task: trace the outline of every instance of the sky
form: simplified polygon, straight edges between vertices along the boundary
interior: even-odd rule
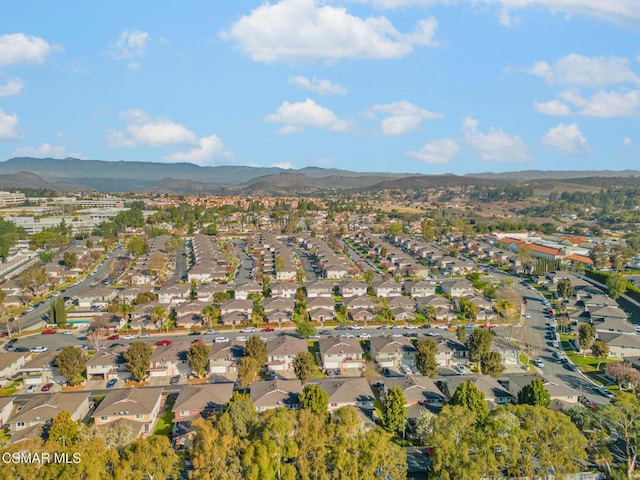
[[[0,17],[0,160],[21,156],[162,162],[189,162],[201,165],[242,165],[299,168],[310,166],[375,172],[379,171],[436,174],[531,170],[640,169],[640,0],[269,0],[112,1],[23,0],[4,3]]]

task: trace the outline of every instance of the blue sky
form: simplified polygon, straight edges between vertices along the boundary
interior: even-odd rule
[[[264,2],[246,0],[59,2],[25,0],[4,4],[0,26],[0,160],[20,156],[197,163],[201,165],[316,166],[355,170],[431,173],[467,173],[491,171],[640,168],[640,0],[287,0]]]

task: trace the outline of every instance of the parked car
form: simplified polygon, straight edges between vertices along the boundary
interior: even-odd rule
[[[274,328],[270,327],[265,327],[267,328],[263,328],[261,331],[266,333],[270,332],[274,332],[275,330]]]
[[[149,336],[149,334],[147,333],[140,333],[142,334],[138,335],[138,338],[148,338]]]
[[[121,337],[117,334],[114,334],[114,335],[109,336],[108,335],[107,340],[112,341],[121,339],[119,338]]]
[[[362,330],[363,328],[362,326],[358,325],[351,325],[349,328],[352,330]]]
[[[180,375],[175,375],[177,376],[172,377],[170,381],[170,384],[173,385],[177,385],[179,383],[180,379]]]
[[[247,341],[247,337],[245,336],[238,336],[237,338],[236,336],[236,341],[241,342],[245,342]]]
[[[243,333],[253,333],[255,332],[255,328],[251,327],[247,327],[243,329],[240,331]]]
[[[172,344],[173,342],[170,340],[163,339],[165,340],[161,340],[155,343],[156,346],[167,346]]]
[[[195,344],[200,344],[204,343],[202,339],[195,339],[190,343]]]
[[[225,337],[217,337],[214,339],[214,343],[225,343],[229,342],[229,339]]]
[[[106,388],[110,389],[114,387],[116,385],[117,381],[117,379],[112,379],[108,381],[106,385]]]
[[[43,392],[47,392],[52,388],[54,384],[52,383],[48,383],[44,385],[41,390]]]
[[[199,331],[193,331],[188,334],[191,336],[199,336],[203,333]]]
[[[206,335],[212,335],[218,333],[215,329],[211,329],[205,332],[203,333]]]
[[[122,336],[122,339],[129,340],[129,339],[133,339],[136,337],[133,335],[129,334]]]
[[[44,346],[36,346],[38,347],[31,348],[30,351],[34,353],[42,353],[48,351],[48,347]]]
[[[37,385],[31,385],[26,389],[26,393],[34,393],[36,391],[37,387]]]
[[[367,333],[360,333],[358,336],[358,338],[365,339],[370,339],[371,337],[371,335]]]
[[[47,328],[42,331],[41,334],[56,334],[57,332],[57,330],[52,328]]]

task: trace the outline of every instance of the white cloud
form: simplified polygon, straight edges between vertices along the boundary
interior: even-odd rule
[[[222,38],[234,40],[239,50],[259,62],[271,63],[281,61],[298,61],[324,59],[329,60],[337,60],[345,58],[396,58],[405,56],[412,52],[414,45],[436,45],[434,38],[437,21],[431,17],[419,22],[415,32],[408,34],[400,33],[386,17],[371,17],[364,19],[348,13],[346,9],[318,3],[314,0],[282,0],[276,3],[265,3],[234,23],[228,31],[221,33]]]
[[[344,95],[347,93],[347,89],[341,85],[335,84],[328,80],[324,80],[313,78],[314,79],[309,79],[303,76],[297,76],[289,79],[289,82],[299,88],[308,90],[321,95]]]
[[[627,58],[611,56],[605,57],[589,57],[576,54],[570,54],[558,59],[553,66],[544,61],[536,62],[533,66],[526,70],[527,73],[544,78],[548,83],[563,84],[569,84],[593,87],[601,87],[614,84],[625,83],[633,83],[640,84],[640,77],[630,69],[630,63]]]
[[[633,143],[632,138],[630,137],[627,137],[623,138],[622,144],[627,147],[632,145]]]
[[[420,127],[422,120],[442,118],[441,114],[431,112],[406,101],[401,101],[388,104],[376,104],[370,109],[374,114],[378,112],[389,115],[381,121],[381,130],[385,136],[392,136],[406,134],[416,130]]]
[[[15,156],[19,156],[43,158],[62,158],[67,156],[65,147],[45,143],[37,147],[31,146],[25,146],[16,148],[11,152]]]
[[[571,108],[566,104],[560,101],[556,100],[551,101],[542,103],[534,102],[534,110],[539,113],[547,115],[558,116],[562,116],[571,114]]]
[[[133,70],[139,70],[141,67],[141,61],[144,57],[146,48],[150,38],[148,33],[143,31],[123,31],[116,42],[110,46],[108,53],[113,58],[117,60],[127,61],[128,67]]]
[[[574,90],[567,90],[561,94],[561,98],[566,102],[572,104],[579,109],[577,113],[584,116],[605,117],[631,117],[640,115],[640,90],[632,90],[625,92],[620,92],[599,90],[590,97],[584,97],[578,92]]]
[[[0,65],[10,65],[20,63],[42,64],[45,60],[47,55],[56,48],[40,37],[28,36],[22,33],[15,33],[13,34],[7,34],[0,36]]]
[[[20,79],[16,78],[9,78],[5,84],[0,84],[0,96],[12,96],[20,94],[24,86],[24,84]]]
[[[135,109],[120,112],[120,118],[129,123],[125,128],[126,132],[116,131],[112,130],[107,133],[107,144],[111,147],[132,147],[140,144],[150,146],[157,147],[177,145],[196,145],[198,142],[196,135],[184,126],[167,119],[154,118],[144,111]]]
[[[519,137],[514,135],[509,135],[499,128],[491,127],[488,133],[484,134],[478,131],[478,121],[472,117],[465,117],[462,128],[465,135],[465,140],[478,151],[483,160],[513,162],[521,162],[533,160],[527,150],[527,146],[523,140]]]
[[[215,135],[199,139],[199,145],[195,148],[186,152],[177,152],[166,155],[163,159],[174,162],[188,162],[200,165],[208,165],[213,163],[218,160],[231,158],[230,154],[225,150],[222,141]]]
[[[560,123],[555,127],[548,130],[541,140],[543,144],[564,153],[575,155],[587,155],[589,152],[586,139],[580,130],[577,123],[569,124]]]
[[[416,158],[423,162],[430,164],[442,164],[449,163],[452,158],[460,151],[460,148],[454,140],[450,139],[438,139],[426,144],[419,151],[408,151],[407,155],[411,157]]]
[[[266,117],[266,121],[284,124],[279,132],[284,134],[293,133],[300,133],[307,127],[312,127],[324,129],[336,132],[347,132],[351,127],[351,121],[340,119],[329,109],[317,104],[314,100],[307,98],[304,102],[290,103],[286,101],[278,108],[277,112]]]
[[[287,170],[297,168],[290,162],[278,162],[271,164],[270,167],[275,168],[287,169]]]
[[[0,107],[0,141],[9,140],[15,140],[20,138],[21,134],[18,128],[18,119],[17,115],[5,114]]]

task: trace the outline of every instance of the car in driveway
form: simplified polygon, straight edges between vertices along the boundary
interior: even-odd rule
[[[173,342],[170,340],[163,339],[165,340],[161,340],[155,343],[156,346],[165,346],[172,345]]]
[[[112,379],[108,381],[106,385],[106,388],[109,389],[113,388],[116,384],[117,383],[117,379]]]
[[[36,391],[37,387],[37,385],[31,385],[26,389],[26,393],[34,393]]]
[[[177,376],[172,377],[170,381],[170,384],[173,385],[177,385],[180,381],[180,375],[175,375]]]
[[[43,334],[56,334],[57,332],[57,330],[56,329],[48,328],[49,329],[45,329],[40,333]]]
[[[44,385],[41,390],[43,392],[47,392],[52,388],[54,384],[52,383],[48,383]]]
[[[43,353],[47,351],[48,351],[48,347],[44,346],[38,346],[33,348],[32,348],[29,350],[33,353]]]
[[[275,330],[274,328],[270,327],[266,327],[261,330],[261,332],[269,333],[270,332],[274,332]]]
[[[542,359],[538,358],[533,361],[533,362],[535,366],[539,368],[543,368],[544,366],[544,362]]]

